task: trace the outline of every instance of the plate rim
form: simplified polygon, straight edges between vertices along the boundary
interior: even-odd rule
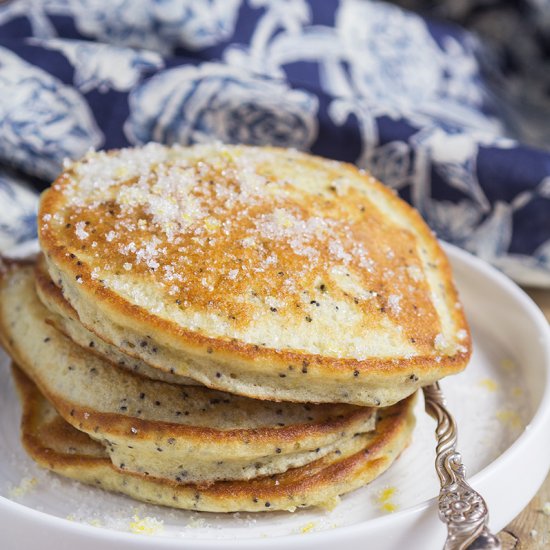
[[[264,538],[258,537],[247,539],[166,537],[144,537],[133,533],[113,530],[106,527],[97,527],[59,517],[29,507],[0,495],[0,517],[9,509],[23,516],[28,520],[85,536],[98,541],[129,543],[145,548],[181,548],[182,543],[197,548],[263,548],[278,547],[282,544],[292,544],[291,548],[303,548],[314,545],[321,540],[325,543],[338,542],[344,536],[359,536],[368,534],[368,530],[385,527],[409,519],[424,512],[435,504],[437,496],[400,511],[350,525],[308,533],[306,538],[301,534],[290,534]],[[491,279],[521,303],[539,330],[547,374],[544,389],[537,409],[521,434],[504,452],[476,474],[469,478],[472,485],[477,487],[530,442],[545,425],[550,425],[550,325],[540,309],[523,289],[501,272],[483,260],[449,243],[440,242],[452,263],[457,261],[470,267],[486,278]],[[550,455],[546,467],[546,472],[550,471]]]

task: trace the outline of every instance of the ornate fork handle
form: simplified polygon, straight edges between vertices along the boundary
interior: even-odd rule
[[[490,532],[487,525],[489,516],[487,506],[483,498],[469,486],[465,479],[465,471],[460,453],[456,451],[457,435],[456,422],[446,407],[445,400],[438,383],[423,388],[427,413],[435,419],[437,423],[436,433],[437,443],[435,467],[440,480],[441,488],[439,496],[439,516],[442,521],[447,524],[448,534],[444,550],[464,550],[468,549],[501,550],[501,545],[497,537]]]

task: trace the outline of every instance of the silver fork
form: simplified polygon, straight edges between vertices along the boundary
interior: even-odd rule
[[[441,489],[438,500],[439,508],[439,517],[447,526],[447,538],[445,543],[444,550],[501,550],[501,545],[499,539],[489,531],[488,524],[489,515],[487,506],[483,498],[465,481],[465,471],[460,453],[456,451],[457,435],[456,422],[446,407],[445,399],[438,383],[423,387],[426,412],[437,421],[436,435],[437,443],[435,467],[440,480]]]

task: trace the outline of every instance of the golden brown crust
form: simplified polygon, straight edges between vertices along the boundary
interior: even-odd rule
[[[36,284],[40,294],[55,302],[59,309],[63,311],[64,315],[70,318],[76,319],[92,334],[99,339],[105,341],[112,346],[116,346],[116,342],[110,341],[97,333],[95,326],[81,323],[78,313],[64,297],[60,288],[52,281],[47,269],[43,255],[39,255],[35,267]],[[149,367],[157,371],[170,372],[167,367],[163,369],[159,367],[147,365],[146,359],[145,362],[138,353],[131,349],[126,349],[124,353],[128,358],[139,361],[141,360]],[[88,347],[84,348],[109,361],[118,367],[110,358],[102,354],[95,348]],[[193,380],[181,376],[181,382],[177,376],[170,373],[176,383],[186,384]],[[51,323],[55,328],[68,336],[63,327],[55,323]],[[265,397],[259,395],[248,395],[253,398],[262,399]],[[401,377],[408,376],[408,371],[401,373]],[[154,379],[157,377],[146,375],[145,377]],[[134,375],[141,376],[140,372],[134,372]],[[300,368],[303,368],[304,361],[303,360]],[[412,371],[415,371],[413,363]],[[411,391],[415,391],[413,387]]]
[[[201,356],[207,357],[206,349],[212,350],[209,355],[215,354],[219,359],[229,362],[233,360],[252,360],[256,368],[264,368],[283,367],[289,364],[302,365],[305,361],[312,370],[333,375],[358,370],[365,373],[394,373],[398,376],[407,371],[434,370],[434,355],[416,356],[409,358],[389,358],[371,357],[360,360],[352,358],[339,358],[278,349],[266,348],[240,341],[207,336],[184,328],[173,322],[149,313],[145,308],[126,302],[117,294],[91,278],[91,270],[86,266],[76,266],[77,259],[71,260],[66,248],[62,246],[49,247],[50,236],[44,236],[42,245],[46,251],[45,255],[54,261],[59,268],[71,274],[75,278],[79,275],[89,278],[90,283],[79,290],[88,296],[88,300],[98,300],[109,312],[113,319],[131,318],[134,325],[139,326],[158,340],[168,342],[177,349],[181,347],[190,348]],[[447,283],[446,288],[450,310],[457,326],[469,331],[463,311],[454,305],[459,301],[452,279],[452,271],[442,250],[438,244],[436,255],[446,276],[451,278]],[[451,356],[442,355],[438,367],[442,377],[462,370],[470,359],[471,352],[469,335],[463,342],[468,351],[459,351]],[[41,209],[52,208],[47,202],[41,202]],[[214,381],[211,387],[216,387]]]

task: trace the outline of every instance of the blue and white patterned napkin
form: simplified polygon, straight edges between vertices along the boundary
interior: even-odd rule
[[[401,2],[424,13],[432,11],[441,18],[433,20],[388,3],[360,0],[13,0],[0,4],[0,250],[34,236],[36,198],[27,187],[44,188],[59,172],[64,158],[77,158],[91,148],[112,148],[155,141],[186,144],[213,140],[294,147],[366,167],[417,208],[441,238],[456,244],[493,263],[521,283],[550,287],[550,61],[544,57],[544,41],[550,41],[550,12],[536,12],[547,0],[518,3],[519,16],[509,2],[464,0]],[[445,22],[440,16],[473,25],[483,39],[453,22]]]

